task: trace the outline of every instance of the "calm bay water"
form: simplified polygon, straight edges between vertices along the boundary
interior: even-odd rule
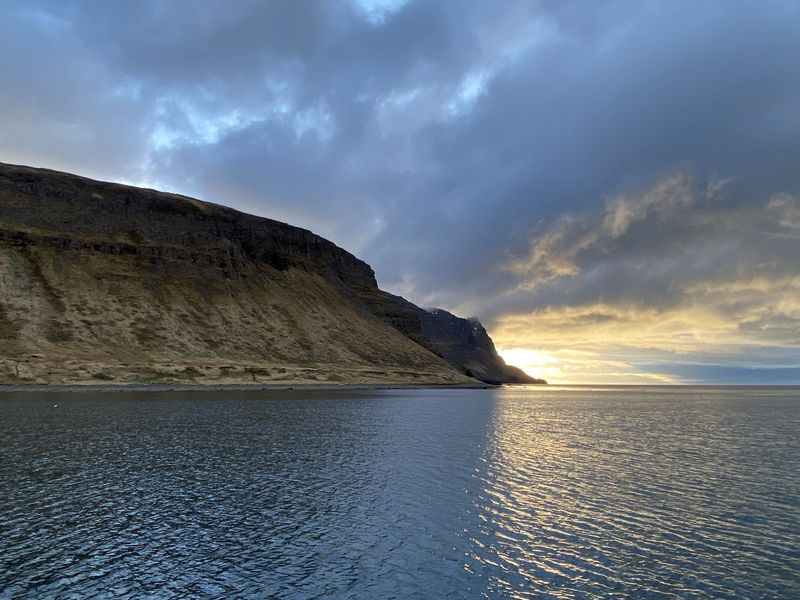
[[[574,388],[304,392],[0,394],[0,597],[329,597],[377,598],[678,597],[800,597],[800,388]]]

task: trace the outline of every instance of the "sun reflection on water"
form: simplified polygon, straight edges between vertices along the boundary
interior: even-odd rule
[[[738,484],[741,474],[731,456],[743,434],[715,424],[721,417],[693,395],[686,398],[694,404],[681,407],[658,402],[652,392],[608,389],[595,392],[603,401],[588,402],[575,389],[573,401],[560,390],[513,388],[499,391],[491,419],[491,431],[481,461],[482,488],[478,497],[481,525],[470,538],[474,548],[471,558],[488,568],[486,597],[532,598],[546,591],[554,597],[603,597],[616,594],[647,595],[674,588],[675,596],[722,593],[723,580],[709,575],[708,568],[723,568],[711,558],[723,551],[732,570],[752,570],[753,552],[741,549],[756,539],[749,522],[734,518],[750,504],[758,507],[762,497],[725,497],[725,508],[719,491]],[[757,560],[777,568],[777,561],[762,553]],[[692,437],[686,434],[705,422],[702,436]],[[788,519],[774,525],[791,530]],[[700,573],[696,565],[702,562],[706,572]]]

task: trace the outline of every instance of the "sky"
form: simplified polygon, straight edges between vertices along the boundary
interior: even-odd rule
[[[0,161],[44,167],[186,194],[309,228],[372,264],[381,287],[420,304],[482,319],[505,359],[555,383],[800,383],[800,0],[483,1],[479,0],[235,0],[143,0],[135,2],[5,0],[0,11]]]

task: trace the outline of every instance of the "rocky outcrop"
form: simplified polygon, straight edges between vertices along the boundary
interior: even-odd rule
[[[422,309],[402,298],[384,292],[385,295],[408,312],[416,315],[419,321],[421,334],[425,341],[425,345],[463,373],[487,383],[546,384],[545,380],[532,377],[517,367],[507,365],[497,352],[492,340],[480,322],[474,318],[460,318],[442,309]]]
[[[463,368],[453,369],[452,355],[432,335],[417,307],[379,291],[371,267],[329,241],[303,229],[179,195],[101,182],[63,173],[0,163],[0,383],[176,382],[197,383],[339,382],[358,383],[405,383],[463,385],[475,382]],[[495,373],[475,368],[470,375],[485,381],[502,381]]]
[[[309,231],[270,219],[251,216],[229,208],[174,194],[97,181],[64,173],[27,167],[0,164],[0,223],[9,227],[0,229],[3,240],[25,243],[25,232],[35,233],[38,243],[61,249],[88,249],[99,253],[183,260],[193,264],[214,265],[233,271],[243,262],[264,264],[283,271],[289,268],[299,268],[354,287],[377,288],[374,272],[369,265],[327,240]]]

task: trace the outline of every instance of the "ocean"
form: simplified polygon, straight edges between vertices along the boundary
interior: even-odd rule
[[[102,597],[141,598],[252,597],[323,598],[800,598],[800,387],[580,387],[539,386],[476,390],[441,389],[233,392],[0,393],[0,598]]]

